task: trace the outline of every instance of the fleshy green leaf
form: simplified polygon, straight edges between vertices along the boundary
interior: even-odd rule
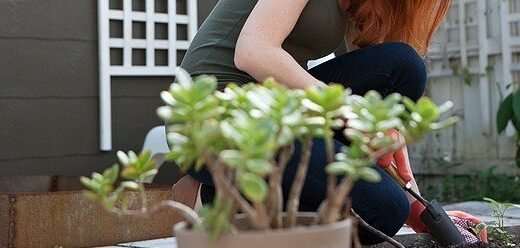
[[[348,164],[344,162],[334,162],[328,165],[327,165],[325,169],[326,173],[336,175],[350,175],[354,173],[355,171],[353,167]]]
[[[140,155],[138,159],[139,163],[144,164],[150,160],[151,156],[151,151],[148,150],[143,153],[141,154]]]
[[[352,128],[362,132],[369,132],[373,130],[374,128],[372,123],[359,120],[360,119],[356,119],[352,120],[349,120],[347,124],[349,128]]]
[[[144,178],[149,178],[155,176],[158,172],[158,170],[156,169],[153,169],[149,170],[145,172],[141,175]]]
[[[171,117],[174,116],[174,112],[172,110],[169,106],[162,106],[157,109],[157,115],[163,120],[167,121],[173,118]]]
[[[133,151],[128,151],[128,156],[130,164],[131,163],[136,163],[138,162],[138,158],[137,154]]]
[[[416,106],[417,108],[417,112],[425,119],[430,120],[434,120],[438,118],[439,116],[439,111],[437,107],[429,98],[425,97],[419,99]]]
[[[401,126],[401,120],[398,118],[393,118],[385,120],[384,120],[377,123],[376,125],[376,129],[380,131],[385,131],[391,129],[397,128]]]
[[[140,188],[139,184],[135,182],[131,181],[124,181],[126,182],[122,182],[121,185],[123,188],[131,190],[139,190]]]
[[[440,114],[444,113],[453,107],[453,105],[454,105],[452,101],[448,101],[438,107],[438,110]]]
[[[129,159],[127,155],[122,151],[118,151],[116,154],[118,158],[121,163],[121,164],[125,165],[129,163]]]
[[[121,176],[127,179],[133,180],[139,178],[139,172],[133,167],[125,167],[121,173]]]
[[[253,105],[255,107],[261,110],[266,113],[269,113],[270,111],[270,106],[272,105],[272,101],[271,103],[268,98],[262,97],[262,95],[256,92],[249,91],[251,92],[247,92],[246,95],[249,100]]]
[[[323,113],[325,110],[324,108],[310,100],[306,98],[301,101],[303,102],[301,102],[304,107],[312,111],[319,113]]]
[[[105,170],[103,174],[104,177],[108,184],[114,184],[117,179],[119,175],[119,166],[118,164],[114,164],[111,168]]]
[[[270,165],[269,161],[262,159],[251,159],[247,161],[246,165],[248,170],[253,173],[260,176],[264,176],[271,172],[272,168],[271,163]]]
[[[403,103],[406,107],[408,111],[412,112],[416,111],[416,107],[414,102],[410,99],[406,97],[405,96],[402,100]]]
[[[441,122],[435,123],[431,123],[430,125],[430,129],[433,130],[437,130],[445,128],[450,126],[454,124],[458,121],[458,117],[457,116],[453,116]]]
[[[179,67],[174,71],[174,74],[176,78],[176,82],[180,84],[183,87],[188,89],[192,87],[193,85],[193,80],[192,78],[187,71]]]
[[[176,101],[173,97],[170,92],[166,91],[162,91],[160,94],[161,98],[163,101],[165,103],[169,105],[175,105]]]
[[[308,125],[310,125],[321,126],[325,124],[326,120],[322,117],[317,116],[315,117],[310,117],[305,119],[305,123]]]
[[[258,203],[262,202],[266,199],[268,192],[268,186],[264,179],[254,174],[250,173],[239,173],[239,185],[241,191],[247,199],[253,202]]]
[[[99,201],[100,199],[98,195],[93,192],[89,191],[84,191],[83,193],[86,198],[93,201]]]
[[[349,128],[348,128],[344,130],[344,135],[351,141],[355,141],[365,143],[367,143],[369,140],[362,132],[355,129]]]
[[[244,163],[244,158],[243,154],[239,151],[235,150],[224,150],[219,153],[220,160],[221,158],[229,167],[233,168],[238,167]]]
[[[167,138],[170,144],[175,145],[177,145],[185,143],[189,141],[187,137],[179,133],[173,132],[171,132],[167,134]]]
[[[98,191],[102,189],[103,185],[102,185],[99,183],[86,177],[82,177],[81,176],[80,181],[85,187],[94,191]]]
[[[236,142],[240,142],[242,141],[242,137],[240,133],[228,122],[226,121],[224,121],[220,123],[220,128],[224,136],[225,136],[232,139]]]
[[[376,183],[380,181],[381,180],[381,176],[377,171],[370,167],[363,167],[358,170],[358,175],[360,179],[373,183]]]

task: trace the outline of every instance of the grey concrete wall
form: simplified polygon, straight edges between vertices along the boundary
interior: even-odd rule
[[[98,73],[97,42],[97,1],[93,0],[9,0],[0,1],[0,175],[83,175],[106,167],[116,160],[113,152],[99,152]],[[152,127],[161,124],[154,111],[161,103],[158,96],[160,91],[167,88],[173,77],[114,77],[112,81],[113,100],[113,150],[140,150],[146,133]],[[199,0],[199,20],[201,24],[218,0]]]

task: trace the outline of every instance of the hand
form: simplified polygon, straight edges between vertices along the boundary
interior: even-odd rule
[[[471,215],[461,211],[447,211],[448,216],[450,217],[468,243],[475,243],[479,240],[486,243],[488,242],[488,239],[486,229],[484,229],[476,236],[468,230],[475,227],[483,221]],[[411,209],[409,217],[406,223],[411,228],[418,233],[427,233],[428,229],[420,219],[420,214],[425,211],[425,207],[418,201],[414,201],[411,205]]]
[[[460,227],[466,230],[468,233],[473,235],[473,233],[468,230],[475,227],[483,221],[467,213],[460,211],[447,211],[448,216],[453,220],[457,227]],[[486,229],[482,229],[477,235],[478,239],[483,242],[487,243],[488,241],[487,233]],[[468,241],[468,234],[463,233],[463,235]]]
[[[391,166],[395,166],[400,177],[406,182],[410,182],[413,178],[413,177],[409,160],[407,148],[405,145],[397,150],[389,153],[381,157],[377,163],[380,168],[385,169],[389,168]],[[404,138],[397,130],[393,129],[387,131],[386,134],[391,137],[394,141],[399,142],[404,142]]]

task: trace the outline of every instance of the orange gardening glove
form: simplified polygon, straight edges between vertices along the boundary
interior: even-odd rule
[[[391,166],[396,166],[397,171],[400,177],[406,182],[412,181],[413,177],[409,160],[407,148],[408,147],[404,146],[393,152],[388,153],[380,158],[377,163],[380,168],[385,169],[389,168]],[[404,137],[397,130],[393,129],[387,131],[386,134],[391,137],[397,142],[404,141]]]

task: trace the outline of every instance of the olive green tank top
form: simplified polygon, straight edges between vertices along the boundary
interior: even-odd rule
[[[236,68],[234,61],[234,54],[237,40],[246,21],[258,0],[220,0],[200,28],[193,40],[180,66],[193,75],[209,74],[216,76],[219,82],[224,83],[232,82],[241,83],[256,82],[255,78]],[[341,9],[337,0],[309,0],[292,31],[281,46],[304,68],[307,69],[307,62],[327,55],[333,52],[339,47],[344,46],[344,35],[346,30],[347,16]]]

